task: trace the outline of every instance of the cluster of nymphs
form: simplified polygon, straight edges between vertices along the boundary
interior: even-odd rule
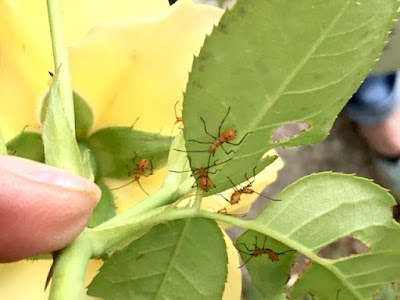
[[[215,174],[221,170],[210,171],[211,168],[221,165],[232,159],[230,159],[220,162],[217,160],[210,164],[211,157],[215,155],[216,150],[220,148],[228,155],[236,152],[232,150],[227,151],[223,144],[227,144],[236,146],[240,145],[251,132],[247,132],[238,143],[233,143],[232,141],[236,136],[236,130],[232,129],[228,129],[222,132],[221,131],[222,127],[230,112],[230,107],[229,107],[218,128],[218,136],[214,136],[208,131],[205,120],[201,117],[200,118],[204,128],[205,133],[213,139],[213,141],[205,142],[207,141],[188,140],[191,142],[195,142],[201,144],[209,144],[208,149],[200,150],[187,150],[174,149],[177,151],[190,153],[191,152],[203,152],[208,153],[208,166],[197,168],[192,166],[191,158],[188,156],[189,161],[192,169],[188,171],[179,171],[169,170],[172,172],[192,172],[192,176],[196,176],[196,181],[194,185],[200,187],[204,192],[208,192],[211,186],[216,187],[210,178],[208,174]],[[239,203],[242,194],[251,194],[255,193],[271,200],[275,201],[279,201],[281,200],[272,199],[258,193],[251,188],[255,177],[256,167],[253,168],[253,178],[252,182],[247,176],[247,172],[245,175],[248,185],[237,188],[233,181],[228,176],[227,178],[232,185],[234,191],[229,199],[219,193],[224,199],[232,205]],[[226,214],[226,209],[219,212],[222,214]]]

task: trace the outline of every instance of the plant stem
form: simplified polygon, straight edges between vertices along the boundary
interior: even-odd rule
[[[56,71],[59,67],[59,95],[72,131],[75,136],[75,120],[72,88],[70,76],[68,53],[64,38],[62,22],[62,16],[60,4],[60,0],[47,0],[48,15],[49,21],[52,44],[54,63],[54,68]]]
[[[199,211],[201,206],[201,202],[203,197],[203,192],[200,187],[198,187],[196,192],[196,196],[193,208],[197,211]]]
[[[77,300],[82,299],[85,294],[84,285],[84,281],[87,265],[89,260],[92,255],[92,249],[85,235],[85,231],[74,240],[74,241],[61,251],[59,255],[54,262],[54,271],[51,286],[49,300]]]

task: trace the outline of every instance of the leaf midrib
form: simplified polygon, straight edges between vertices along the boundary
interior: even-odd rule
[[[264,106],[260,109],[260,113],[255,116],[252,121],[249,125],[249,131],[255,130],[258,124],[264,119],[266,115],[269,110],[282,95],[288,86],[308,61],[313,54],[324,41],[329,33],[339,20],[342,16],[350,2],[351,1],[347,0],[343,7],[334,18],[331,23],[316,41],[311,47],[309,52],[307,52],[303,59],[299,62],[289,74],[274,95],[270,99],[266,94],[266,101]]]
[[[160,299],[162,289],[167,280],[169,274],[174,266],[178,251],[178,250],[183,242],[186,233],[191,222],[191,219],[188,219],[185,223],[185,224],[177,242],[176,245],[175,249],[170,260],[167,268],[164,274],[165,274],[161,282],[158,290],[155,296],[154,295],[154,299]]]

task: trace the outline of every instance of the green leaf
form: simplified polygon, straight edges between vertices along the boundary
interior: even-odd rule
[[[109,188],[102,182],[96,182],[100,189],[102,193],[101,198],[94,210],[87,226],[90,228],[94,227],[110,219],[116,215],[116,208],[113,195]]]
[[[196,218],[192,219],[181,220],[159,225],[154,228],[147,234],[134,242],[122,251],[116,253],[104,263],[100,271],[88,288],[88,294],[102,298],[106,300],[113,299],[189,299],[193,300],[200,299],[221,299],[227,275],[227,257],[224,240],[220,229],[214,221]]]
[[[15,156],[21,157],[40,162],[44,162],[44,149],[42,137],[39,133],[24,130],[7,143],[7,147],[11,153],[15,152]]]
[[[44,108],[45,110],[45,116],[43,124],[43,135],[42,135],[44,146],[46,164],[80,175],[84,174],[82,166],[82,161],[77,143],[73,132],[67,119],[58,91],[59,77],[59,68],[53,78],[53,80],[48,95],[48,99]]]
[[[311,263],[290,291],[291,299],[296,299],[308,293],[320,299],[336,299],[336,293],[340,289],[340,299],[368,299],[386,283],[400,281],[399,267],[400,255],[400,227],[392,217],[392,208],[395,204],[393,197],[385,190],[366,179],[343,174],[327,173],[320,173],[303,178],[287,188],[277,196],[283,202],[272,202],[255,218],[252,229],[268,236],[266,247],[278,252],[288,248],[295,249],[309,258]],[[272,263],[263,255],[251,259],[246,265],[259,292],[268,297],[271,290],[284,289],[284,284],[287,280],[290,267],[285,261],[292,252],[279,256],[279,262],[274,263],[279,271],[271,269]],[[343,237],[351,237],[359,240],[368,247],[368,252],[337,259],[326,259],[319,256],[319,251],[329,244]],[[243,242],[250,247],[254,242],[254,233],[248,231],[236,241],[240,250]],[[263,280],[268,274],[276,276],[271,282]],[[242,253],[243,260],[250,256]],[[261,268],[262,264],[268,264],[267,268]],[[263,240],[259,236],[258,243]],[[272,238],[282,244],[277,244]]]
[[[85,99],[77,92],[73,91],[74,110],[75,116],[75,134],[78,139],[84,139],[87,135],[91,128],[93,124],[93,112],[91,108]],[[47,94],[44,99],[42,105],[40,115],[41,122],[43,122],[45,117],[45,109],[47,105],[49,94]]]
[[[3,135],[2,134],[0,130],[0,155],[7,155],[8,153],[6,145],[4,141]]]
[[[219,146],[211,164],[218,158],[220,162],[232,158],[221,171],[211,177],[217,187],[209,192],[213,193],[230,188],[227,175],[236,183],[243,181],[243,175],[258,166],[257,172],[261,171],[269,162],[261,159],[266,151],[277,146],[294,146],[319,142],[326,137],[337,115],[350,97],[356,90],[380,54],[399,5],[398,0],[357,0],[328,0],[324,1],[310,0],[299,1],[285,0],[238,0],[232,10],[227,10],[211,36],[207,37],[199,56],[195,58],[185,94],[183,109],[184,132],[187,150],[206,152],[190,153],[194,165],[206,167],[209,155],[206,151],[214,139],[206,134],[200,117],[204,119],[209,133],[215,137],[227,129],[237,129],[236,138],[231,142],[238,143],[246,134],[250,133],[239,146],[224,145],[227,151],[233,150],[237,153],[227,156]],[[273,132],[282,125],[297,121],[307,122],[311,127],[294,137],[275,142],[271,139]],[[218,128],[230,107],[230,112],[219,133]],[[190,140],[210,143],[200,144]]]
[[[99,130],[92,134],[86,142],[89,148],[91,149],[97,163],[98,172],[99,176],[115,178],[125,178],[129,177],[130,172],[142,158],[146,158],[152,162],[154,169],[158,169],[165,164],[171,142],[171,138],[162,135],[136,130],[130,127],[107,127]]]

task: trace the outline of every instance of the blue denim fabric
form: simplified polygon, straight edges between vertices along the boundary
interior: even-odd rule
[[[363,125],[370,125],[378,123],[382,121],[392,114],[400,105],[400,71],[396,73],[373,75],[367,77],[357,91],[350,100],[344,109],[344,111],[348,116],[351,119],[357,123]]]

